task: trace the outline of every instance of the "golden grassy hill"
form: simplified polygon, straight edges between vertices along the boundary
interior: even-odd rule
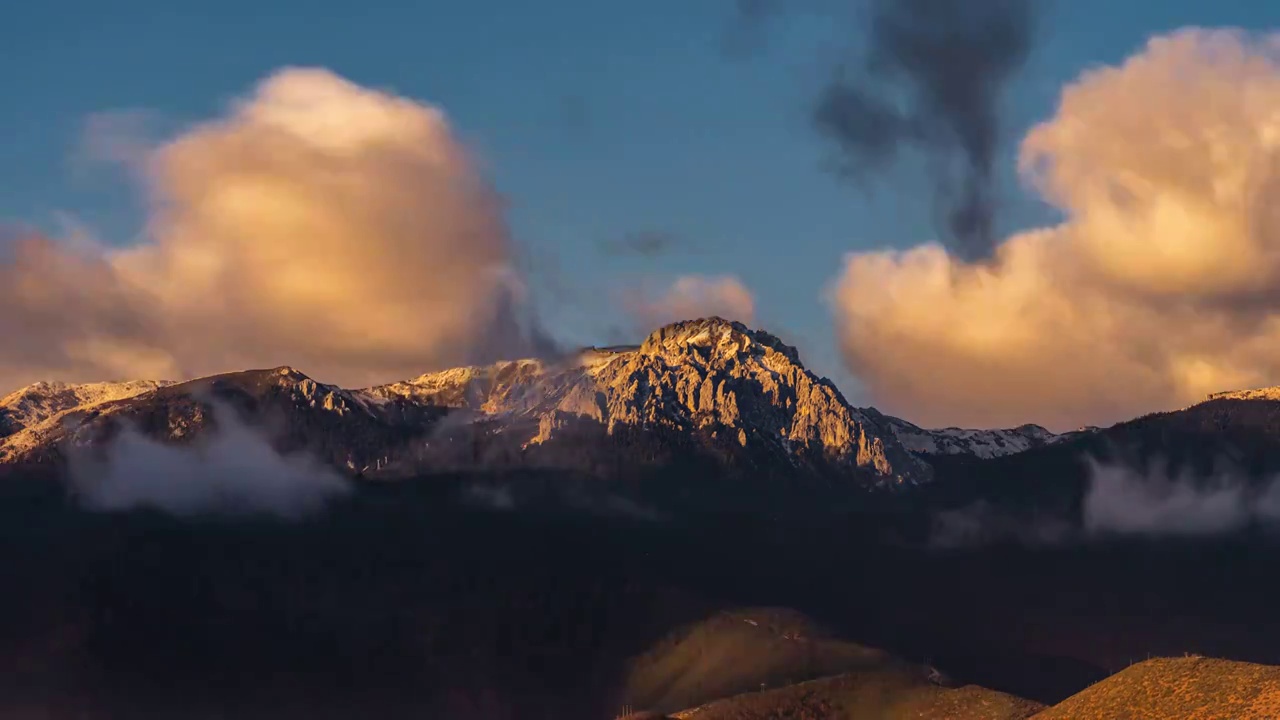
[[[1082,718],[1095,718],[1103,720],[1274,720],[1280,717],[1280,667],[1191,656],[1193,657],[1154,659],[1136,664],[1092,686],[1035,716],[1035,720],[1076,720]]]
[[[797,612],[779,609],[747,609],[718,614],[678,630],[632,662],[625,691],[628,706],[696,720],[763,720],[768,717],[795,720],[838,718],[953,718],[957,720],[1024,720],[1044,707],[1040,704],[974,686],[947,688],[946,679],[931,673],[930,669],[903,661],[883,651],[841,640]]]
[[[1027,720],[1044,707],[1035,702],[974,686],[946,688],[931,683],[918,673],[884,670],[852,673],[807,682],[779,689],[747,693],[672,715],[681,720]]]
[[[623,702],[633,708],[670,713],[750,691],[787,686],[807,680],[854,671],[875,672],[914,668],[882,651],[837,639],[800,614],[789,610],[765,608],[723,612],[681,628],[632,661],[628,671]]]

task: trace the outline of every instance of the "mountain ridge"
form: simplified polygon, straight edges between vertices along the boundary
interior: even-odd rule
[[[862,483],[882,487],[928,484],[938,461],[954,459],[992,460],[1056,446],[1076,447],[1075,441],[1101,435],[1099,427],[1056,433],[1034,424],[1002,429],[926,429],[871,407],[853,407],[831,381],[804,368],[796,349],[771,334],[714,316],[660,326],[639,344],[585,348],[553,359],[519,359],[426,373],[410,379],[355,390],[322,383],[289,366],[212,376],[179,383],[147,380],[79,384],[44,382],[18,389],[0,399],[0,464],[56,459],[66,441],[94,443],[113,434],[99,426],[140,419],[160,440],[181,441],[208,421],[195,396],[226,391],[254,423],[264,411],[287,430],[289,448],[322,447],[323,459],[351,474],[399,478],[433,468],[461,469],[502,456],[508,468],[533,459],[553,467],[565,464],[568,444],[632,442],[634,432],[649,433],[648,446],[683,445],[741,465],[820,475],[835,483],[843,471],[860,475]],[[1280,388],[1215,393],[1182,413],[1210,403],[1280,400]]]
[[[769,333],[714,317],[670,324],[652,332],[641,345],[591,348],[554,360],[513,360],[482,367],[456,368],[370,388],[350,390],[317,382],[289,366],[201,378],[183,383],[141,382],[120,385],[92,402],[29,403],[20,427],[0,440],[0,462],[57,460],[60,446],[91,444],[111,438],[120,422],[135,423],[165,441],[182,441],[212,422],[202,399],[209,392],[252,416],[268,413],[284,424],[292,446],[307,446],[304,430],[317,432],[327,461],[358,474],[404,475],[466,461],[454,437],[461,427],[496,453],[516,459],[531,455],[554,464],[564,459],[548,448],[563,438],[624,438],[642,432],[746,468],[772,467],[825,477],[829,483],[848,473],[871,485],[910,485],[929,481],[930,465],[906,450],[876,418],[848,404],[835,385],[803,368],[796,350]],[[8,397],[39,395],[42,387],[36,384]],[[342,435],[363,439],[342,448]],[[75,386],[62,386],[61,394],[75,397]]]

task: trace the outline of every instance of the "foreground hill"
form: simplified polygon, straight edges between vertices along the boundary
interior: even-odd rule
[[[1136,664],[1092,686],[1036,716],[1036,720],[1074,720],[1080,718],[1092,718],[1160,720],[1271,720],[1280,716],[1280,667],[1261,665],[1200,657],[1154,659]]]
[[[938,717],[979,720],[1022,720],[1043,707],[1039,703],[971,685],[959,686],[934,668],[906,662],[885,652],[842,640],[800,613],[778,607],[726,611],[676,630],[627,666],[624,700],[627,707],[642,708],[658,717],[740,720],[759,718],[899,718]]]
[[[1043,706],[1035,702],[971,685],[955,688],[942,687],[912,673],[903,671],[863,671],[810,681],[776,689],[747,693],[674,714],[672,718],[706,720],[771,720],[777,718],[794,718],[798,720],[904,720],[922,718],[945,718],[949,720],[1023,720],[1034,716]],[[1104,717],[1080,715],[1072,717]]]
[[[972,685],[952,689],[925,681],[903,668],[852,672],[772,689],[746,693],[670,714],[672,718],[707,720],[763,720],[767,718],[862,719],[947,718],[953,720],[1078,720],[1084,718],[1115,720],[1269,720],[1280,717],[1280,667],[1192,656],[1152,659],[1132,666],[1051,707]]]
[[[761,688],[777,688],[812,679],[856,670],[865,673],[907,673],[925,677],[927,671],[894,658],[885,652],[839,639],[800,613],[778,607],[725,611],[675,630],[628,666],[623,697],[625,705],[668,713]]]

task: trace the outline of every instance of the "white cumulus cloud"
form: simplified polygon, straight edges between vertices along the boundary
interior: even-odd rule
[[[143,182],[149,214],[141,242],[124,248],[79,245],[31,234],[9,239],[0,260],[0,336],[24,341],[0,344],[0,385],[14,386],[37,379],[180,378],[251,367],[293,364],[328,382],[356,385],[407,377],[432,368],[534,352],[537,339],[525,317],[524,287],[514,268],[514,253],[499,200],[439,109],[392,93],[361,87],[322,69],[286,68],[271,75],[219,116],[156,145],[108,137],[120,124],[95,124],[90,144],[127,164]]]
[[[1207,393],[1280,381],[1280,71],[1280,35],[1252,36],[1241,32],[1192,29],[1157,38],[1121,65],[1089,71],[1063,90],[1056,115],[1030,131],[1021,145],[1020,167],[1035,187],[1065,214],[1061,224],[1008,237],[988,263],[966,263],[933,243],[905,251],[851,254],[830,295],[845,361],[881,407],[929,425],[1013,425],[1031,420],[1060,428],[1101,423],[1198,401]]]

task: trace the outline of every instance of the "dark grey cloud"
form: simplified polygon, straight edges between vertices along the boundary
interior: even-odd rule
[[[995,246],[994,221],[998,203],[994,165],[1003,132],[1001,101],[1008,84],[1026,62],[1035,40],[1037,6],[1033,0],[847,0],[843,3],[812,1],[738,0],[735,33],[764,42],[758,37],[769,20],[787,11],[818,10],[832,22],[848,23],[850,47],[857,51],[832,72],[813,105],[811,120],[816,130],[835,145],[838,153],[835,165],[843,176],[861,181],[880,177],[910,149],[924,154],[935,183],[934,194],[944,241],[959,255],[968,259],[988,258]]]
[[[867,47],[861,62],[838,74],[822,92],[812,115],[818,131],[838,144],[847,173],[877,172],[911,146],[924,152],[937,172],[935,200],[944,216],[944,237],[958,255],[971,259],[989,256],[995,246],[994,223],[996,204],[994,163],[1002,133],[1001,102],[1004,90],[1030,54],[1035,28],[1032,0],[868,0]]]
[[[786,3],[782,0],[734,0],[736,14],[735,19],[726,30],[722,39],[722,51],[728,56],[738,58],[754,54],[762,50],[766,44],[768,22],[786,10]]]
[[[601,243],[601,250],[605,255],[616,256],[651,258],[667,254],[682,246],[683,242],[679,236],[672,232],[652,229],[631,232],[619,237]]]

